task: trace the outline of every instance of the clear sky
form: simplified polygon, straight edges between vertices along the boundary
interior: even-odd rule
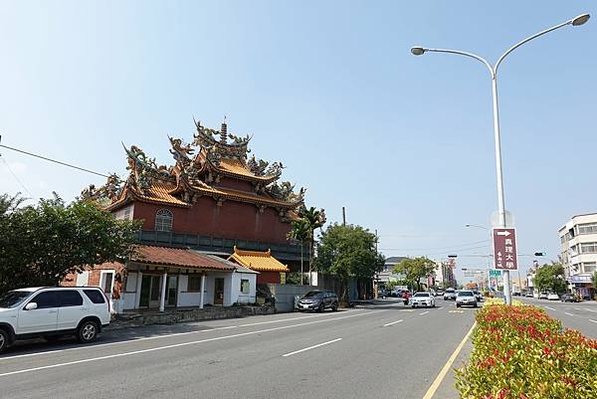
[[[339,222],[345,205],[348,222],[379,231],[381,251],[387,256],[425,255],[438,260],[457,253],[459,267],[485,267],[490,249],[488,231],[463,227],[468,223],[488,226],[497,204],[489,72],[472,59],[440,54],[413,57],[408,50],[413,45],[461,49],[478,53],[494,62],[507,47],[534,33],[588,11],[595,17],[582,27],[557,30],[513,52],[500,69],[500,97],[506,206],[515,215],[520,255],[546,251],[549,260],[557,258],[559,248],[558,229],[574,214],[597,211],[595,114],[597,110],[597,11],[591,1],[494,2],[466,1],[162,1],[0,1],[0,132],[3,144],[44,155],[104,173],[115,172],[125,176],[125,156],[121,143],[135,144],[162,163],[172,163],[167,135],[192,140],[193,116],[209,127],[218,128],[226,114],[230,132],[241,135],[252,134],[251,149],[258,158],[285,163],[284,178],[308,188],[306,205],[325,208],[329,222]],[[0,160],[0,192],[21,193],[30,198],[49,197],[53,191],[70,201],[88,184],[102,185],[105,179],[2,149]],[[520,256],[520,264],[531,265],[532,257]]]

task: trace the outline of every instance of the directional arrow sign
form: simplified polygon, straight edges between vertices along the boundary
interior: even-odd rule
[[[507,228],[493,228],[493,235],[494,261],[494,268],[498,270],[517,270],[517,259],[516,240],[515,229]]]

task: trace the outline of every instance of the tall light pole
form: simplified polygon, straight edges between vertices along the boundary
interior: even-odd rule
[[[550,32],[566,26],[580,26],[587,22],[590,18],[590,14],[583,14],[535,34],[519,42],[511,47],[498,58],[497,62],[493,65],[483,58],[473,53],[458,50],[448,49],[441,49],[427,48],[419,46],[412,47],[410,52],[414,55],[419,56],[428,52],[447,53],[469,57],[481,62],[488,68],[491,78],[492,88],[493,121],[494,135],[498,204],[498,227],[506,228],[506,213],[502,165],[501,144],[499,118],[499,112],[497,86],[497,75],[498,69],[503,60],[512,52],[519,47],[532,40]],[[506,304],[510,305],[512,301],[510,287],[510,274],[508,270],[504,270],[504,293]]]

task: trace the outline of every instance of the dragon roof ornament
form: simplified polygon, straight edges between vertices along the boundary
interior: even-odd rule
[[[127,170],[131,172],[126,182],[143,192],[147,191],[153,184],[155,180],[171,180],[172,178],[171,170],[163,165],[158,166],[156,163],[155,158],[149,158],[142,149],[134,145],[129,149],[122,143],[123,146],[127,154],[128,160]]]
[[[193,144],[205,150],[208,155],[208,159],[217,161],[222,158],[235,159],[245,163],[249,152],[248,146],[251,136],[240,137],[227,132],[227,124],[223,123],[220,131],[202,126],[201,123],[194,120],[197,132],[194,136]],[[219,140],[215,137],[218,135],[221,136]],[[209,156],[210,153],[215,155]]]

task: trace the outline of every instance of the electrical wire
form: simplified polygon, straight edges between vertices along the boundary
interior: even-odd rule
[[[24,184],[11,169],[9,164],[0,153],[0,160],[2,160],[6,166],[8,170],[15,179],[20,185],[27,193],[30,197],[34,197],[33,196],[26,186]]]
[[[36,154],[22,150],[4,145],[0,144],[0,147],[4,148],[21,153],[41,159],[58,164],[72,168],[89,173],[97,175],[108,178],[109,176],[105,174],[97,172],[84,168],[80,167],[64,162],[59,161],[51,158],[46,157]]]

